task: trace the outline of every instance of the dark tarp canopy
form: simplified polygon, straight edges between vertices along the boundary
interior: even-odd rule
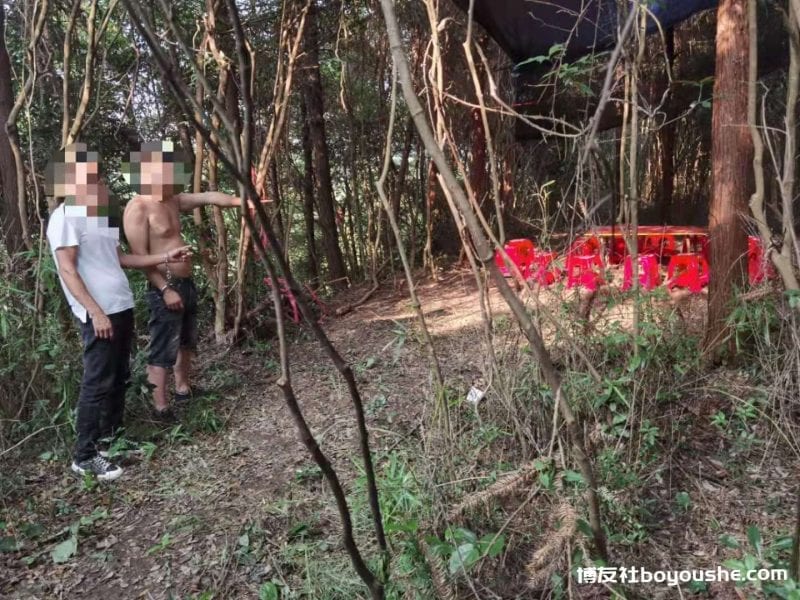
[[[606,68],[603,60],[592,60],[589,55],[609,50],[615,44],[618,27],[617,0],[474,0],[474,18],[502,48],[514,64],[514,107],[533,119],[555,117],[573,124],[586,123],[595,112]],[[682,43],[673,66],[673,77],[664,111],[671,114],[710,99],[714,70],[715,28],[702,18],[676,28],[675,41],[692,39],[692,43]],[[780,13],[769,6],[759,4],[759,75],[784,65],[787,54],[787,40]],[[666,31],[698,14],[717,5],[717,0],[648,0],[650,12],[658,21],[651,18],[648,24],[649,31]],[[668,83],[652,78],[659,74],[649,73],[650,78],[642,90],[645,103],[652,107],[661,103]],[[621,124],[621,103],[614,101],[606,106],[599,120],[599,132]],[[540,138],[539,131],[517,120],[518,139]],[[552,75],[563,61],[576,65],[570,70],[572,81],[566,81]],[[452,0],[463,11],[469,10],[469,0]],[[557,59],[554,63],[542,57],[552,56]],[[551,52],[555,45],[564,51]],[[615,97],[621,96],[621,90],[616,90]]]
[[[547,56],[551,48],[558,44],[567,44],[566,58],[572,59],[594,51],[604,50],[613,45],[618,24],[617,13],[617,0],[474,0],[474,17],[498,43],[515,63],[539,56]],[[651,0],[649,9],[663,28],[667,29],[701,11],[716,6],[717,0]],[[455,4],[465,11],[469,9],[470,0],[454,0]],[[655,22],[650,22],[650,30],[657,28]]]

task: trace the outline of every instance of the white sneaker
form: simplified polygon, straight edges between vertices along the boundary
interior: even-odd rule
[[[112,463],[104,457],[99,454],[92,458],[82,461],[79,463],[73,462],[71,466],[72,471],[82,476],[88,473],[94,474],[99,481],[113,481],[122,475],[123,471],[120,467]]]

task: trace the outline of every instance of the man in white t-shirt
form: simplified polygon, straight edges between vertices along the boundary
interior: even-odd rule
[[[91,473],[101,480],[114,480],[122,474],[122,469],[103,456],[101,440],[113,435],[122,425],[125,391],[129,377],[129,362],[134,329],[133,295],[122,267],[147,268],[164,263],[185,261],[190,254],[187,245],[172,249],[161,255],[132,256],[123,254],[119,247],[119,228],[104,185],[98,178],[98,153],[88,151],[84,144],[72,144],[48,167],[48,190],[53,197],[65,199],[52,212],[47,229],[47,236],[57,267],[62,288],[72,311],[79,323],[82,337],[84,370],[77,410],[77,436],[72,470],[80,475]]]

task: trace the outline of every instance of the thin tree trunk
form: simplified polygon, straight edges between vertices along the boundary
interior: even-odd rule
[[[306,233],[306,244],[308,256],[308,264],[311,286],[316,288],[319,284],[319,267],[315,235],[315,225],[314,212],[315,208],[314,187],[313,152],[311,147],[305,102],[301,100],[302,140],[304,162],[303,179],[303,198],[304,218]]]
[[[24,248],[20,216],[17,206],[17,175],[14,157],[10,141],[10,131],[5,127],[0,127],[0,192],[3,196],[0,200],[0,230],[7,252],[12,255]],[[5,29],[5,11],[4,4],[0,1],[0,126],[7,122],[14,103],[10,62],[3,33]]]
[[[423,251],[423,266],[430,269],[432,278],[436,279],[435,263],[432,250],[434,209],[436,202],[438,184],[436,167],[434,161],[429,160],[426,179],[424,200],[425,204],[425,217],[426,239],[425,245]]]
[[[660,184],[661,220],[663,224],[669,224],[671,220],[672,207],[674,191],[674,175],[675,127],[674,113],[672,103],[669,99],[666,104],[666,113],[665,122],[658,131],[657,135],[660,154],[659,159],[661,180]],[[670,71],[674,63],[675,51],[675,42],[674,29],[670,28],[665,34],[666,53]],[[670,84],[666,75],[662,75],[665,87]]]
[[[412,307],[417,316],[424,341],[428,352],[435,382],[435,394],[438,399],[444,392],[444,381],[432,337],[426,323],[420,300],[417,294],[412,272],[394,209],[386,193],[385,184],[392,155],[392,136],[396,112],[396,88],[397,84],[396,69],[392,73],[392,85],[390,114],[383,168],[376,186],[382,205],[387,215],[404,271]],[[446,435],[450,434],[450,422],[447,418],[444,423]]]
[[[21,227],[21,235],[24,246],[29,250],[34,249],[29,230],[27,197],[25,187],[25,173],[24,162],[17,138],[16,121],[22,108],[26,104],[35,84],[36,72],[34,64],[35,60],[35,49],[41,38],[48,12],[49,0],[43,0],[38,4],[34,5],[34,10],[30,18],[35,21],[32,34],[28,41],[26,51],[27,73],[5,122],[0,124],[4,127],[14,161],[15,177],[17,187],[16,194],[18,221]],[[34,11],[38,7],[38,14]]]
[[[269,179],[272,197],[271,208],[271,218],[276,230],[276,234],[283,240],[287,239],[282,214],[283,203],[277,164],[277,160],[274,156],[270,164],[270,172]],[[284,257],[287,261],[289,250],[288,245],[284,245]]]
[[[718,10],[716,46],[716,67],[712,116],[712,149],[713,179],[712,196],[709,211],[710,276],[708,314],[704,345],[705,355],[715,361],[726,342],[729,351],[734,354],[735,348],[728,323],[736,288],[745,284],[746,268],[747,236],[744,223],[753,186],[753,142],[748,126],[748,97],[747,93],[749,41],[747,10],[747,0],[721,0]]]
[[[792,262],[792,250],[795,244],[794,236],[792,232],[793,222],[791,208],[793,197],[791,185],[787,195],[782,193],[785,213],[781,215],[784,225],[784,243],[781,251],[777,252],[769,248],[771,234],[765,212],[765,178],[763,166],[764,142],[758,126],[758,87],[757,0],[749,0],[748,5],[749,30],[750,34],[748,97],[748,122],[754,146],[754,155],[753,166],[755,185],[755,190],[750,200],[749,205],[763,244],[778,272],[787,290],[798,290],[798,282]],[[785,172],[794,168],[794,154],[795,138],[793,134],[797,95],[798,76],[797,71],[797,48],[793,44],[790,48],[790,65],[788,70],[786,123],[787,127],[786,146]],[[790,31],[797,29],[790,24]]]
[[[180,139],[189,160],[193,166],[192,190],[194,194],[202,191],[202,169],[204,150],[202,137],[196,134],[196,151],[192,149],[191,138],[188,124],[182,122],[179,126]],[[214,267],[209,254],[210,238],[207,221],[203,212],[202,208],[196,208],[193,212],[193,220],[197,234],[198,252],[201,265],[209,281],[215,284]],[[198,97],[202,98],[202,90],[198,88]]]
[[[340,289],[346,287],[347,274],[341,250],[339,246],[339,237],[337,228],[335,204],[333,193],[324,118],[324,100],[319,59],[319,38],[318,11],[316,2],[312,0],[308,14],[307,32],[304,40],[307,61],[306,78],[303,88],[307,114],[308,133],[312,149],[317,203],[324,250],[328,265],[329,277],[334,287]]]

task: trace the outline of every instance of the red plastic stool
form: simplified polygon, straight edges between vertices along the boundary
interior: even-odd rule
[[[534,270],[533,277],[536,282],[543,286],[551,285],[561,277],[561,270],[554,264],[558,254],[554,252],[541,252],[536,254],[534,262]]]
[[[655,255],[638,256],[639,276],[640,286],[649,291],[660,285],[661,279],[658,260]],[[622,290],[626,291],[632,287],[632,280],[633,276],[632,261],[630,256],[626,256],[624,266],[624,278]]]
[[[566,262],[567,278],[567,288],[571,288],[578,285],[594,292],[603,282],[602,270],[603,268],[602,260],[598,254],[591,254],[589,255],[569,255]]]
[[[521,238],[512,240],[506,243],[504,248],[512,262],[520,271],[524,279],[529,276],[535,257],[535,248],[533,242],[528,239]],[[501,254],[496,252],[495,257],[495,261],[504,276],[509,277],[510,275]]]
[[[575,240],[567,251],[567,255],[584,256],[599,254],[602,247],[600,240],[596,236],[584,235]]]
[[[639,255],[653,255],[657,256],[659,260],[668,259],[678,253],[677,243],[675,237],[670,234],[656,235],[644,237],[640,245]]]
[[[709,278],[709,274],[708,263],[701,254],[693,253],[677,254],[671,257],[668,267],[668,288],[672,289],[676,287],[689,289],[693,293],[699,293],[704,286],[708,284]]]

